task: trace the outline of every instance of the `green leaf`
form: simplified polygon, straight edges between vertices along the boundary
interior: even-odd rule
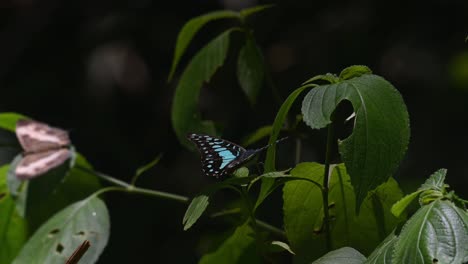
[[[431,263],[436,260],[440,263],[464,263],[468,262],[468,216],[467,212],[457,207],[449,201],[437,200],[430,204],[422,207],[407,221],[403,228],[395,245],[395,249],[393,252],[393,263],[412,263],[416,264]]]
[[[209,203],[209,196],[205,194],[201,194],[201,195],[196,196],[191,202],[183,218],[184,231],[188,230],[199,218],[203,213],[206,209]]]
[[[374,191],[370,192],[364,201],[359,215],[353,215],[354,220],[351,227],[352,241],[352,246],[367,255],[374,250],[376,246],[390,234],[402,219],[395,217],[391,212],[392,205],[401,198],[403,194],[396,181],[391,177],[384,183],[377,187]],[[404,213],[402,217],[407,217]],[[362,243],[362,241],[366,241],[366,243]],[[349,208],[353,208],[351,205]]]
[[[203,83],[208,81],[220,66],[222,66],[226,57],[229,45],[229,37],[234,28],[226,31],[214,39],[196,54],[184,71],[179,82],[175,92],[172,109],[172,125],[180,142],[189,147],[191,146],[185,135],[190,132],[210,134],[212,135],[216,133],[214,125],[211,121],[202,121],[200,113],[198,109],[198,99],[200,90]]]
[[[11,132],[15,132],[16,128],[16,124],[18,120],[25,119],[29,119],[29,118],[23,115],[16,113],[11,112],[7,112],[5,113],[0,113],[0,128],[7,130]]]
[[[209,197],[213,195],[218,191],[222,189],[231,189],[238,190],[233,186],[238,186],[247,184],[253,180],[253,177],[233,177],[218,183],[212,185],[208,188],[195,197],[191,202],[187,209],[182,222],[184,226],[184,230],[188,230],[197,221],[207,208],[209,204]]]
[[[439,170],[433,173],[418,190],[422,190],[423,191],[428,190],[432,190],[443,191],[445,187],[445,183],[444,183],[447,171],[447,169],[439,169]]]
[[[392,214],[396,216],[396,217],[400,217],[400,216],[406,209],[411,203],[413,200],[417,198],[422,191],[423,190],[418,190],[420,191],[417,191],[405,196],[393,205],[391,209]]]
[[[376,75],[365,74],[359,77],[333,84],[320,86],[311,90],[303,100],[302,111],[305,123],[315,129],[326,127],[331,121],[331,116],[335,109],[341,101],[347,100],[352,103],[356,116],[353,133],[346,139],[340,142],[339,147],[340,153],[345,163],[356,194],[356,210],[358,210],[368,192],[387,180],[397,167],[406,151],[409,139],[409,119],[405,104],[397,90],[387,81]]]
[[[320,239],[314,232],[316,232],[315,227],[321,228],[323,222],[322,205],[322,196],[320,188],[312,184],[308,184],[298,181],[291,181],[286,183],[283,189],[283,197],[284,203],[283,207],[284,215],[284,226],[287,238],[293,251],[296,253],[296,258],[297,263],[304,263],[309,262],[325,253],[325,248],[322,235]],[[295,177],[301,177],[321,182],[323,178],[324,169],[322,165],[315,163],[300,163],[291,171],[291,175]],[[309,249],[314,247],[314,251]]]
[[[445,190],[446,184],[444,183],[447,170],[445,169],[440,169],[431,175],[420,188],[416,191],[404,197],[392,206],[392,212],[395,216],[399,217],[404,211],[411,203],[415,199],[424,192],[428,196],[433,196],[436,198],[441,198]],[[427,204],[435,200],[429,197],[429,201],[421,204]]]
[[[392,231],[399,221],[390,212],[391,205],[401,197],[402,193],[395,180],[391,179],[380,186],[373,192],[368,195],[364,201],[360,214],[356,215],[354,208],[355,204],[354,192],[344,165],[334,165],[329,180],[329,206],[334,205],[328,209],[332,218],[331,227],[331,236],[333,249],[345,246],[351,246],[365,254],[369,253]],[[325,236],[323,228],[324,222],[323,203],[321,189],[314,184],[308,184],[298,181],[288,181],[283,188],[283,198],[284,224],[286,233],[292,249],[296,254],[296,263],[309,263],[314,259],[326,253]],[[318,182],[323,182],[324,165],[313,163],[299,163],[291,172],[292,177],[304,178]],[[309,248],[314,248],[313,252]]]
[[[364,255],[363,255],[358,251],[350,247],[344,247],[330,252],[325,255],[319,259],[311,263],[314,264],[363,264],[366,259]]]
[[[366,262],[364,263],[369,264],[375,264],[388,263],[388,264],[392,263],[392,253],[394,249],[394,246],[397,240],[398,240],[397,236],[393,233],[391,233],[372,253],[368,258]]]
[[[162,156],[162,154],[159,154],[157,157],[150,162],[142,166],[137,169],[135,174],[131,182],[134,185],[138,178],[144,173],[153,167],[158,164]]]
[[[264,10],[267,9],[274,7],[276,5],[270,4],[268,5],[261,5],[248,8],[244,9],[240,11],[240,16],[244,19],[256,13]]]
[[[251,264],[258,263],[262,263],[256,251],[255,240],[253,237],[254,234],[252,228],[248,225],[248,221],[246,223],[236,228],[233,234],[220,245],[217,250],[211,253],[204,255],[200,260],[199,264],[216,264],[220,263],[227,264],[235,264],[246,263]]]
[[[239,18],[239,14],[237,12],[225,10],[220,11],[216,11],[212,12],[193,18],[186,23],[178,34],[174,56],[170,72],[168,79],[170,81],[172,78],[178,64],[181,58],[189,44],[197,32],[208,22],[220,19],[235,18]]]
[[[295,255],[295,253],[291,250],[290,246],[286,243],[281,241],[273,241],[272,240],[271,245],[281,249],[282,250],[288,251],[290,254]]]
[[[52,264],[56,263],[61,264],[65,263],[76,248],[85,240],[89,240],[91,245],[89,249],[84,255],[80,263],[95,263],[107,244],[110,226],[108,211],[104,203],[98,197],[92,196],[89,198],[72,204],[56,214],[40,227],[25,245],[18,256],[13,263],[18,264],[26,263],[31,264],[41,264],[45,263]]]
[[[15,208],[15,203],[8,191],[7,184],[7,173],[9,169],[9,164],[4,166],[0,167],[0,239],[0,259],[0,263],[10,263],[16,257],[27,238],[27,224],[25,220],[19,216]]]
[[[263,57],[259,48],[252,37],[248,36],[245,41],[244,45],[241,49],[238,57],[237,66],[237,77],[240,85],[252,105],[256,104],[256,100],[263,83],[264,77],[264,66]]]
[[[362,65],[354,65],[349,67],[348,67],[343,70],[342,71],[339,76],[340,78],[345,80],[353,78],[358,77],[365,74],[372,74],[372,73],[371,69],[366,66]]]
[[[244,138],[244,140],[242,140],[242,146],[246,147],[251,145],[270,135],[272,130],[272,126],[264,126],[262,127],[261,127]]]

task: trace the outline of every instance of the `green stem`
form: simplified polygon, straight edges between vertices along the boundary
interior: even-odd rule
[[[178,202],[187,203],[189,202],[189,197],[182,196],[175,194],[159,191],[136,187],[132,185],[118,179],[112,177],[103,173],[98,172],[81,166],[75,166],[79,169],[83,171],[99,177],[102,179],[107,181],[115,185],[119,186],[124,188],[115,189],[116,187],[108,187],[108,190],[102,189],[106,191],[113,190],[122,191],[130,193],[134,193],[157,197],[169,200],[178,201]],[[110,188],[115,188],[111,190]]]
[[[326,150],[325,163],[325,167],[323,179],[322,194],[323,201],[324,219],[324,224],[326,244],[327,250],[330,251],[332,247],[330,228],[329,202],[328,196],[329,192],[329,183],[330,165],[332,157],[332,152],[334,140],[334,129],[333,122],[334,118],[332,113],[331,122],[328,126],[327,141]]]
[[[260,227],[265,230],[266,230],[279,237],[283,239],[287,239],[286,234],[284,231],[278,228],[260,220],[256,219],[256,223],[258,227]]]

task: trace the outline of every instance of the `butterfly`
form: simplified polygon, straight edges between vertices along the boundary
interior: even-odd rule
[[[196,145],[201,155],[202,169],[205,175],[218,178],[230,174],[258,153],[268,148],[271,145],[268,145],[258,149],[250,149],[248,150],[236,144],[226,140],[206,135],[190,133],[186,137]],[[277,143],[287,138],[283,138],[275,142]]]
[[[22,160],[18,164],[15,169],[16,177],[23,180],[34,178],[45,173],[54,168],[58,167],[71,157],[71,152],[69,148],[71,142],[67,132],[61,129],[52,127],[46,124],[32,120],[19,120],[16,125],[16,135],[24,151]]]

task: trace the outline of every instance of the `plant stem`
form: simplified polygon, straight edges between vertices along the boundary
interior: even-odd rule
[[[258,227],[260,227],[265,230],[269,231],[277,236],[283,238],[281,239],[286,239],[286,233],[282,230],[278,228],[260,220],[257,219],[255,220]]]
[[[329,183],[330,165],[332,157],[332,152],[335,134],[334,136],[334,128],[333,123],[334,117],[333,113],[331,117],[331,122],[328,126],[327,140],[325,162],[325,166],[323,179],[322,194],[323,201],[324,219],[324,227],[326,243],[327,250],[330,251],[332,248],[330,228],[329,201],[328,197],[329,191]]]
[[[175,194],[159,191],[136,187],[132,185],[120,180],[105,174],[80,166],[75,167],[83,171],[99,177],[102,179],[107,181],[113,184],[124,188],[118,190],[123,191],[130,193],[136,193],[151,196],[153,196],[169,200],[172,200],[184,203],[189,203],[189,197],[182,196]]]

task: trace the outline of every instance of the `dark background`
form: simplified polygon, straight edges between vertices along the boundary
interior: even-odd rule
[[[170,110],[173,93],[182,69],[196,50],[233,22],[219,21],[209,24],[195,37],[172,82],[167,81],[177,34],[185,22],[198,15],[220,9],[235,9],[271,2],[258,1],[152,1],[148,0],[116,1],[3,0],[0,5],[0,111],[15,111],[70,131],[73,143],[98,170],[128,181],[136,168],[151,160],[159,153],[165,153],[161,162],[138,182],[144,187],[192,196],[214,180],[204,178],[201,174],[198,155],[183,149],[176,139],[170,124]],[[412,191],[433,172],[441,167],[449,169],[447,181],[462,197],[467,198],[468,148],[468,44],[464,41],[468,34],[468,1],[461,1],[342,1],[278,1],[276,7],[258,14],[250,21],[282,99],[307,79],[315,75],[329,72],[338,73],[345,67],[355,64],[366,65],[392,83],[402,94],[409,111],[411,123],[411,140],[407,154],[395,176],[406,192]],[[134,195],[115,193],[107,196],[112,225],[110,242],[100,259],[100,263],[195,263],[201,251],[199,240],[208,232],[224,229],[206,219],[186,233],[182,231],[181,220],[186,206],[175,202]],[[205,119],[213,119],[224,127],[224,137],[237,142],[260,126],[271,124],[279,107],[267,85],[263,88],[256,106],[251,107],[239,88],[235,75],[235,60],[239,45],[234,40],[226,66],[222,68],[202,92],[200,106]],[[309,136],[304,142],[303,161],[323,161],[324,133],[304,129]],[[260,216],[281,227],[280,198],[267,200],[272,212]],[[293,143],[284,143],[283,156],[293,155]]]

